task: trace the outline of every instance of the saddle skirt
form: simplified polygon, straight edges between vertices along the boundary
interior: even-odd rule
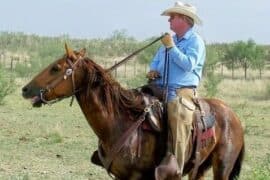
[[[215,122],[215,116],[214,112],[212,112],[210,107],[208,103],[203,99],[199,98],[197,98],[193,99],[193,101],[196,106],[196,110],[194,111],[193,122],[194,131],[193,132],[193,143],[195,140],[196,135],[197,137],[197,144],[200,143],[201,148],[203,148],[213,143],[213,138],[215,134],[215,130],[214,126]]]
[[[211,129],[214,125],[215,121],[215,117],[213,113],[210,108],[209,104],[204,100],[200,98],[195,98],[197,99],[193,99],[193,101],[195,108],[190,108],[194,110],[193,123],[193,129],[199,128],[203,133],[202,134],[205,139],[207,137],[212,133],[208,130]],[[152,104],[151,108],[147,109],[148,112],[146,116],[147,122],[146,120],[143,124],[143,129],[146,130],[151,130],[159,132],[163,131],[162,130],[164,125],[164,121],[166,121],[163,110],[164,110],[163,104],[152,94],[148,94],[144,93],[144,101],[146,106],[148,106]],[[187,105],[187,101],[189,104],[193,104],[183,98],[181,98],[181,103],[183,103],[186,107]]]

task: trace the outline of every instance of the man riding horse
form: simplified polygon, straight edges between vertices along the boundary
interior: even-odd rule
[[[178,167],[171,173],[174,173],[180,177],[182,176],[185,160],[185,155],[191,134],[194,105],[192,100],[196,95],[196,89],[198,86],[201,79],[202,71],[205,60],[205,45],[202,39],[194,30],[194,24],[200,25],[202,22],[196,12],[196,8],[189,4],[185,4],[181,2],[176,2],[174,6],[164,11],[161,15],[169,16],[170,29],[175,33],[174,37],[167,33],[161,40],[164,45],[159,48],[150,65],[150,72],[148,72],[147,77],[151,82],[158,86],[167,90],[167,95],[166,99],[168,100],[167,107],[169,131],[169,137],[167,150],[167,154],[163,162],[168,162],[177,161]],[[157,176],[162,171],[170,168],[163,164],[158,169]]]
[[[167,90],[163,97],[167,105],[168,119],[170,130],[166,156],[165,141],[167,134],[162,122],[162,108],[157,98],[135,90],[126,89],[114,80],[108,72],[119,65],[106,70],[92,60],[85,56],[86,50],[75,51],[65,45],[66,53],[43,70],[21,89],[23,97],[31,100],[33,107],[40,107],[44,104],[51,104],[68,97],[75,97],[88,123],[99,140],[99,147],[90,160],[94,163],[103,167],[116,178],[124,180],[129,179],[135,180],[148,179],[154,179],[158,180],[173,179],[180,180],[183,175],[189,174],[189,179],[202,179],[206,172],[211,166],[213,171],[213,179],[218,180],[234,179],[239,176],[244,155],[244,133],[240,120],[230,107],[220,100],[216,99],[195,98],[196,104],[200,104],[196,110],[192,100],[195,96],[195,90],[199,83],[205,58],[205,47],[203,41],[193,30],[193,25],[201,23],[194,6],[177,2],[175,6],[164,11],[163,15],[170,16],[169,20],[171,28],[176,34],[172,37],[168,35],[163,36],[154,41],[155,42],[161,38],[164,46],[160,47],[151,64],[151,71],[146,75],[154,85]],[[157,120],[159,126],[154,127],[151,120]],[[195,117],[192,125],[192,117],[194,113]],[[187,141],[191,144],[187,149]],[[192,127],[194,128],[190,139]]]

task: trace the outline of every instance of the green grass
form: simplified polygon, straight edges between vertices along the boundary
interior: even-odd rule
[[[104,180],[109,178],[105,170],[98,167],[90,163],[90,156],[97,146],[97,140],[93,132],[87,123],[80,109],[76,102],[69,108],[69,99],[63,101],[50,106],[45,106],[41,108],[32,108],[29,102],[23,99],[20,94],[20,89],[18,89],[4,99],[4,105],[0,106],[0,179],[20,179],[24,180],[33,179],[97,179]],[[240,179],[270,179],[269,171],[270,157],[269,151],[270,147],[269,139],[270,135],[270,104],[266,97],[268,93],[266,80],[254,80],[250,81],[225,79],[219,84],[218,89],[217,97],[223,100],[233,108],[241,119],[242,123],[245,128],[246,152],[243,168]],[[134,78],[132,81],[136,84],[129,84],[130,81],[123,81],[124,85],[136,87],[135,86],[144,81]],[[203,95],[206,93],[205,89],[201,85],[200,94]],[[20,82],[20,87],[26,82]],[[208,173],[208,177],[211,177],[211,173]]]
[[[77,104],[75,102],[73,107],[69,107],[69,100],[65,100],[52,106],[47,106],[37,109],[31,107],[30,102],[26,101],[22,98],[19,89],[15,93],[5,98],[5,105],[0,107],[0,179],[89,179],[108,179],[106,172],[95,166],[90,163],[90,156],[97,146],[97,140],[82,114]]]

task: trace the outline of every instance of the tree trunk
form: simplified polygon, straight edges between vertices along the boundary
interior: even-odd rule
[[[223,78],[223,63],[221,63],[221,75]]]
[[[245,77],[245,81],[247,78],[247,62],[245,60],[244,65],[244,70],[245,72],[244,73]]]
[[[234,79],[234,61],[232,61],[232,79]]]
[[[11,56],[10,67],[11,72],[13,70],[13,66],[14,58],[12,57]]]

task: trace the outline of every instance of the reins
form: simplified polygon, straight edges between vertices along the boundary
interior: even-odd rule
[[[70,75],[72,79],[72,85],[73,89],[72,98],[70,104],[71,107],[74,99],[75,94],[80,90],[76,90],[75,79],[74,75],[74,71],[76,70],[75,65],[82,60],[82,58],[78,58],[74,64],[70,59],[67,59],[68,65],[69,63],[70,68],[66,69],[66,71],[63,77],[62,76],[53,81],[53,82],[44,89],[41,89],[40,92],[40,97],[43,102],[49,105],[50,105],[68,97],[64,97],[60,98],[50,101],[45,100],[43,94],[46,92],[50,91],[57,85],[64,80],[66,80]],[[128,60],[129,60],[136,55],[142,51],[155,43],[161,39],[164,35],[163,35],[159,37],[155,39],[155,40],[141,48],[137,50],[116,64],[111,67],[107,69],[107,72],[110,72],[118,67],[124,63]]]
[[[152,45],[158,41],[163,38],[164,35],[163,35],[159,37],[155,39],[155,40],[141,48],[137,50],[128,56],[123,59],[119,62],[107,69],[107,72],[111,72],[113,70],[117,68],[124,63],[129,60],[136,55],[145,49]]]

